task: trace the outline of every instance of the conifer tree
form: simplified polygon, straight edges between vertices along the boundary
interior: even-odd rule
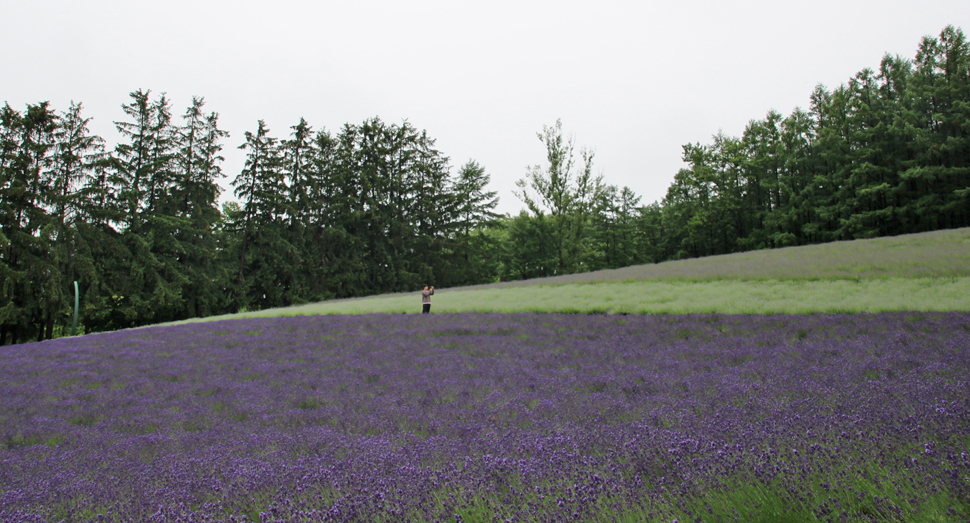
[[[62,304],[63,309],[70,309],[70,296],[74,294],[73,282],[77,280],[83,289],[96,289],[100,278],[90,247],[85,236],[87,213],[83,187],[94,174],[95,168],[104,163],[104,139],[90,133],[89,125],[91,118],[83,116],[81,103],[72,103],[68,110],[61,115],[56,133],[56,149],[53,160],[52,177],[53,189],[52,222],[53,239],[52,246],[52,257],[58,266],[58,271],[62,274],[61,295],[68,298],[66,303]],[[48,323],[48,338],[53,334],[53,323]],[[62,328],[66,329],[66,316],[61,314]]]
[[[57,116],[46,101],[36,105],[28,105],[22,114],[5,107],[0,119],[5,129],[1,134],[4,141],[2,167],[3,171],[0,175],[0,232],[4,241],[1,252],[4,268],[0,285],[7,298],[2,306],[0,322],[8,326],[15,344],[19,336],[35,336],[40,341],[46,338],[65,302],[61,289],[61,275],[51,254],[52,232],[50,210],[56,201],[52,181],[52,169],[58,122]]]
[[[239,147],[247,152],[244,168],[234,181],[235,193],[241,200],[241,214],[235,230],[239,237],[238,271],[236,276],[237,294],[241,306],[261,309],[292,304],[290,291],[293,277],[299,269],[299,252],[288,240],[285,233],[288,205],[284,201],[288,192],[282,164],[282,157],[278,140],[270,135],[264,121],[260,120],[255,134],[248,131],[245,135],[246,141]]]
[[[218,113],[204,113],[205,100],[194,96],[183,117],[183,125],[178,129],[177,138],[178,149],[174,155],[174,172],[175,182],[171,189],[172,219],[177,226],[174,236],[179,248],[174,254],[185,283],[180,292],[186,307],[183,317],[210,316],[218,307],[218,291],[215,283],[221,279],[222,273],[216,264],[216,230],[221,218],[217,200],[221,191],[217,181],[223,177],[220,164],[223,159],[220,155],[222,147],[221,140],[229,134],[218,128]]]

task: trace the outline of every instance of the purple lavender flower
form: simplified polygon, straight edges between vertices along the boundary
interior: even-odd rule
[[[970,315],[955,313],[871,315],[755,316],[577,316],[516,314],[322,316],[240,320],[149,328],[5,347],[0,375],[0,521],[373,521],[599,520],[631,513],[641,518],[694,520],[698,514],[768,514],[777,507],[822,519],[874,514],[905,520],[896,512],[950,507],[949,519],[970,517],[966,440],[970,434]],[[732,498],[747,488],[758,496]]]

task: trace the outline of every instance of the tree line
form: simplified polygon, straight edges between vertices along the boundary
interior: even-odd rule
[[[712,143],[684,145],[684,163],[663,199],[645,206],[631,189],[612,186],[594,172],[594,153],[565,137],[559,121],[537,133],[546,150],[546,162],[528,168],[515,193],[525,207],[517,216],[496,215],[497,198],[484,167],[471,159],[452,173],[449,158],[435,148],[435,140],[409,123],[388,124],[375,117],[334,131],[315,130],[302,118],[281,140],[261,121],[241,140],[246,164],[231,182],[235,199],[219,207],[222,152],[228,134],[198,96],[180,117],[173,116],[170,100],[141,90],[133,92],[116,127],[122,139],[112,148],[90,131],[80,103],[60,113],[47,103],[0,109],[0,344],[47,339],[65,334],[73,311],[74,280],[81,286],[81,328],[91,332],[346,297],[415,290],[425,283],[445,287],[548,276],[741,251],[970,226],[970,50],[962,30],[946,27],[938,38],[924,37],[914,60],[886,55],[877,70],[865,69],[834,91],[818,86],[811,95],[808,112],[798,108],[786,118],[774,111],[749,123],[741,137],[714,136]]]
[[[584,149],[574,162],[573,143],[562,138],[560,123],[539,133],[548,150],[546,168],[533,167],[519,183],[519,196],[528,208],[506,222],[506,263],[499,269],[502,279],[528,278],[761,249],[920,232],[970,226],[970,47],[962,30],[949,26],[937,38],[924,37],[913,60],[886,54],[877,70],[863,69],[845,84],[830,90],[819,84],[811,94],[808,111],[796,108],[787,118],[772,110],[762,119],[750,121],[740,138],[717,133],[709,144],[694,143],[683,146],[683,160],[688,166],[677,173],[662,200],[643,206],[631,190],[609,186],[590,174],[592,154]]]
[[[411,290],[428,280],[456,286],[488,279],[477,266],[489,255],[483,238],[474,232],[496,221],[496,193],[485,190],[490,177],[472,160],[453,173],[432,139],[407,122],[389,125],[376,118],[342,128],[340,132],[316,131],[302,119],[285,139],[274,138],[263,121],[244,138],[245,166],[232,182],[236,200],[219,207],[222,149],[227,133],[218,127],[218,113],[206,112],[203,98],[195,98],[180,119],[174,118],[168,97],[138,90],[123,107],[126,119],[115,123],[122,139],[110,152],[103,139],[91,133],[80,103],[59,114],[46,103],[31,105],[21,112],[4,105],[0,118],[0,344],[62,336],[73,311],[73,281],[79,281],[81,296],[80,322],[86,332],[103,331],[209,315],[289,305],[332,298]]]
[[[950,26],[936,38],[924,37],[913,60],[886,55],[877,70],[863,69],[846,84],[830,90],[818,85],[811,94],[808,111],[796,109],[787,118],[772,110],[763,119],[750,121],[740,139],[717,134],[712,143],[685,145],[683,157],[689,167],[678,172],[663,201],[644,212],[647,228],[656,240],[652,245],[654,259],[668,259],[909,233],[970,226],[970,50],[963,32]]]

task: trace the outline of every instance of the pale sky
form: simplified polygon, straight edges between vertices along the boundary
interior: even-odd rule
[[[535,134],[558,118],[577,144],[596,150],[595,169],[609,184],[632,187],[645,204],[662,198],[681,163],[682,144],[709,141],[719,131],[738,137],[749,120],[762,118],[772,108],[787,116],[797,105],[806,108],[814,85],[838,86],[866,67],[876,69],[885,52],[913,58],[922,35],[937,36],[948,23],[970,32],[970,2],[965,0],[657,2],[489,1],[278,1],[0,0],[0,100],[21,111],[26,104],[49,100],[59,112],[67,109],[71,100],[82,101],[95,133],[115,144],[114,120],[121,120],[129,92],[142,88],[169,95],[175,116],[181,116],[194,94],[206,97],[206,109],[220,113],[221,127],[232,134],[224,143],[224,187],[242,169],[243,155],[237,148],[261,118],[281,140],[303,116],[315,127],[332,130],[376,116],[389,123],[408,121],[437,140],[437,148],[451,158],[453,173],[470,158],[484,166],[501,198],[499,212],[517,213],[523,206],[511,191],[530,165],[544,163],[545,151]]]

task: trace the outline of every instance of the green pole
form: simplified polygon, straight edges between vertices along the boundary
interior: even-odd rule
[[[75,307],[72,327],[71,336],[75,336],[76,334],[78,318],[79,300],[79,296],[78,285],[77,281],[74,281],[75,295]]]

